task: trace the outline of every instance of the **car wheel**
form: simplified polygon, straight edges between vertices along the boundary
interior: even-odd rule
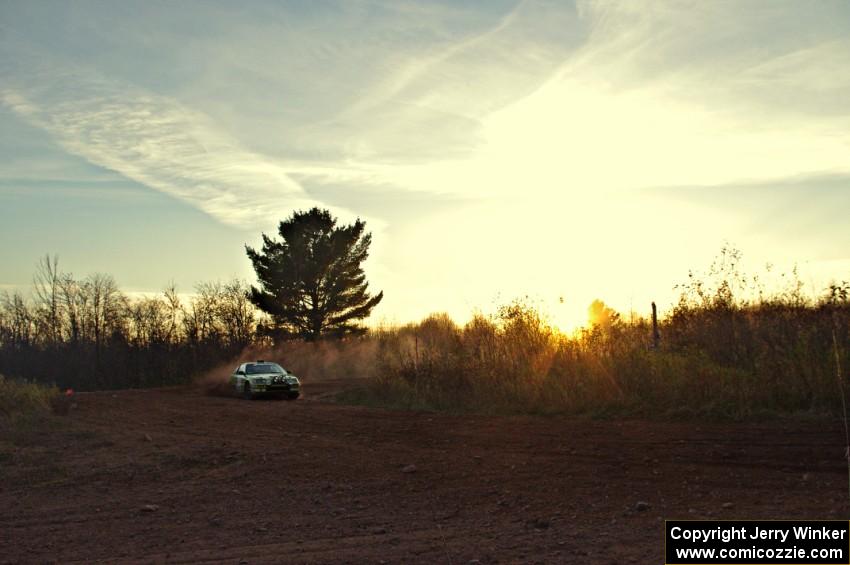
[[[299,396],[300,394],[297,392],[293,393],[290,393],[286,395],[287,400],[296,400]]]
[[[249,383],[245,383],[243,390],[243,398],[247,400],[251,400],[253,398],[253,394]]]

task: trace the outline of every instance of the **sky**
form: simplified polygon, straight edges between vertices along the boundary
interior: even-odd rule
[[[407,322],[439,310],[465,321],[471,313],[527,295],[564,328],[578,325],[595,297],[622,311],[647,312],[652,299],[667,311],[689,270],[705,269],[727,241],[743,252],[746,268],[788,270],[796,263],[808,290],[817,294],[832,280],[850,280],[850,6],[847,2],[468,1],[134,2],[0,2],[0,290],[26,287],[41,256],[57,253],[62,269],[80,275],[109,272],[127,292],[155,292],[172,282],[188,294],[197,282],[255,278],[244,250],[296,210],[327,207],[344,222],[363,217],[374,238],[366,270],[372,290],[386,293],[372,320]]]

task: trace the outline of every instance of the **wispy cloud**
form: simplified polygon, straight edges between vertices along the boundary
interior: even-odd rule
[[[20,59],[5,82],[4,103],[55,137],[68,151],[195,205],[231,224],[310,202],[311,184],[334,183],[470,195],[514,194],[518,187],[542,196],[564,186],[579,190],[699,183],[718,183],[846,169],[850,81],[840,70],[850,61],[850,43],[834,15],[840,3],[803,13],[792,4],[679,3],[583,1],[574,6],[560,2],[528,0],[487,10],[432,4],[423,6],[352,2],[333,7],[334,15],[259,5],[263,20],[218,6],[201,11],[173,6],[175,29],[155,29],[150,11],[132,9],[144,25],[120,27],[127,40],[110,36],[110,18],[102,14],[87,28],[103,35],[94,42],[120,46],[130,54],[143,48],[164,65],[185,69],[179,87],[157,90],[149,73],[141,71],[136,81],[121,80],[114,61],[99,55],[100,66],[89,68],[48,48],[21,55],[21,37],[8,32],[5,44],[18,43],[6,60]],[[185,41],[180,26],[191,20],[222,35],[192,32]]]
[[[218,131],[207,117],[163,96],[114,87],[98,91],[91,97],[51,103],[47,100],[54,92],[41,86],[41,92],[31,94],[25,89],[6,88],[1,93],[3,103],[37,126],[49,131],[66,150],[145,185],[185,201],[228,224],[267,223],[269,218],[278,218],[282,211],[315,204],[281,166],[244,149],[234,140]],[[93,83],[80,84],[87,79],[77,76],[70,85],[67,76],[55,88],[90,91]]]
[[[173,99],[103,75],[94,70],[76,65],[54,54],[39,53],[37,49],[16,49],[7,42],[5,53],[18,56],[15,64],[5,64],[3,85],[0,89],[0,102],[31,124],[48,132],[66,151],[142,184],[187,202],[224,223],[239,226],[269,226],[295,209],[321,204],[310,197],[278,162],[245,148],[240,142],[221,130],[210,117]]]
[[[576,11],[565,3],[522,2],[476,33],[416,48],[398,45],[379,79],[359,85],[360,99],[300,130],[308,139],[342,140],[336,159],[288,162],[308,182],[347,182],[357,186],[380,185],[422,191],[480,196],[510,196],[520,191],[540,198],[573,199],[588,191],[605,192],[655,186],[736,183],[848,171],[850,139],[850,78],[840,71],[850,60],[850,44],[840,23],[841,4],[826,4],[804,14],[792,4],[730,3],[580,2]]]

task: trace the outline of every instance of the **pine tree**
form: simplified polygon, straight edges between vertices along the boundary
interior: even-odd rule
[[[280,222],[278,230],[281,240],[273,239],[264,234],[261,251],[245,246],[258,278],[259,287],[251,287],[250,299],[256,306],[270,315],[274,321],[276,333],[291,336],[297,336],[309,341],[328,336],[341,337],[365,332],[356,322],[369,316],[374,308],[383,299],[383,291],[374,296],[370,295],[362,264],[368,256],[371,234],[365,232],[365,223],[358,218],[353,224],[340,226],[328,210],[314,208],[306,212],[296,212],[289,218]]]

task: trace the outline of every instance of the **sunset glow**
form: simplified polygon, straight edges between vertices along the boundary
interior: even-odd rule
[[[739,247],[751,268],[798,266],[809,291],[818,294],[830,280],[848,278],[850,229],[841,211],[850,209],[850,91],[847,5],[840,2],[804,6],[792,3],[500,2],[477,5],[352,2],[315,5],[259,3],[246,11],[229,4],[75,4],[3,3],[0,72],[0,232],[7,242],[0,265],[0,288],[24,288],[38,256],[55,252],[73,272],[110,271],[128,292],[157,292],[172,280],[187,294],[198,281],[254,277],[243,250],[297,208],[327,207],[346,221],[361,216],[375,235],[368,277],[386,295],[372,321],[403,322],[444,310],[458,321],[521,296],[540,303],[558,326],[570,330],[586,323],[588,304],[599,297],[624,314],[646,315],[652,299],[665,311],[676,300],[673,285],[709,263],[726,241]]]

